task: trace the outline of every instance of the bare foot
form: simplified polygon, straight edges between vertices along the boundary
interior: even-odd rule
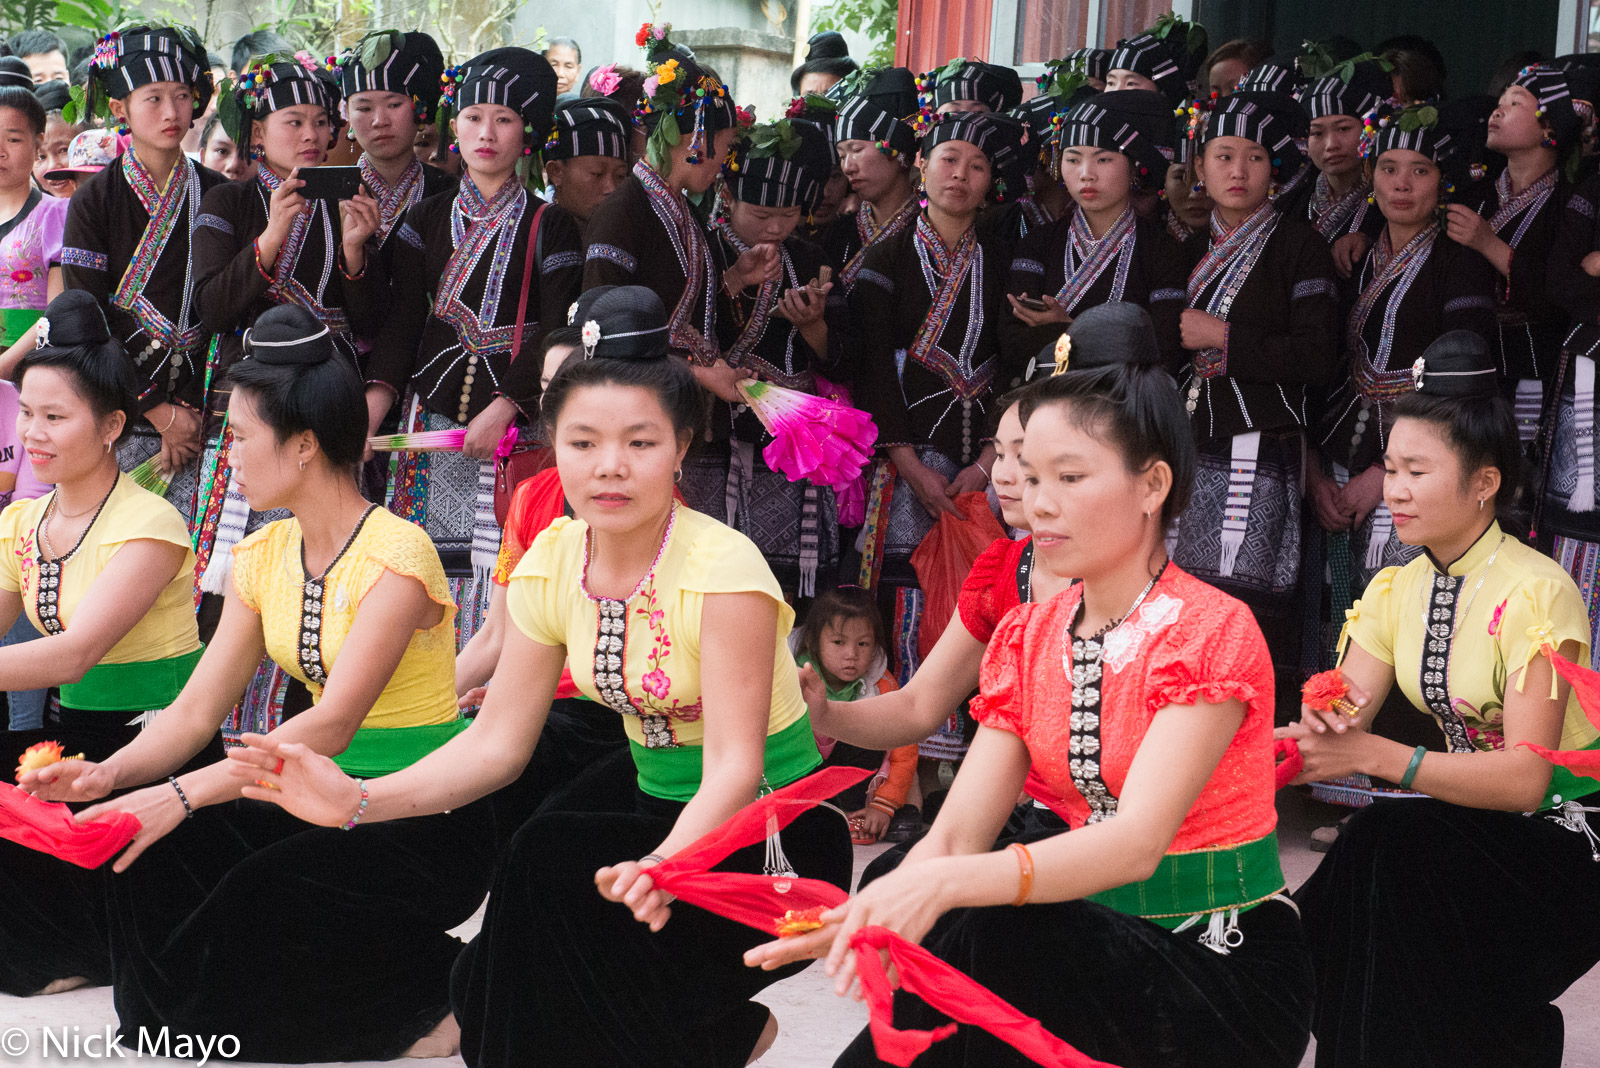
[[[460,1048],[461,1029],[453,1014],[446,1015],[431,1033],[414,1043],[403,1055],[407,1058],[444,1058],[451,1057],[458,1053]]]
[[[70,977],[53,981],[30,996],[47,996],[62,993],[89,985],[89,980],[84,977]]]
[[[753,1064],[757,1061],[774,1045],[779,1032],[778,1023],[775,1016],[769,1011],[767,1020],[762,1032],[746,1063],[748,1065]]]

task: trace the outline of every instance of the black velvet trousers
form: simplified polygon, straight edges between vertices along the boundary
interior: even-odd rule
[[[313,827],[268,804],[242,800],[207,808],[149,849],[126,873],[107,878],[115,1003],[124,1035],[169,1027],[176,1033],[238,1036],[242,1059],[283,1063],[392,1059],[433,1029],[448,1014],[448,976],[463,943],[446,932],[472,917],[487,890],[494,854],[494,825],[487,799],[444,814],[362,825],[353,830]]]
[[[803,969],[801,964],[770,972],[745,967],[742,953],[774,937],[679,902],[665,928],[653,934],[621,905],[601,898],[593,878],[598,868],[647,855],[667,836],[683,806],[638,792],[632,760],[626,752],[600,763],[547,803],[517,832],[496,876],[482,932],[460,956],[452,981],[452,1001],[462,1028],[462,1056],[471,1068],[741,1068],[766,1024],[767,1009],[751,1000],[762,988]],[[798,873],[847,887],[851,870],[851,846],[846,822],[826,808],[807,812],[781,833],[784,851]],[[760,872],[765,850],[760,844],[734,853],[717,870]]]
[[[26,997],[58,979],[83,976],[96,986],[111,982],[111,964],[107,932],[105,886],[110,866],[91,871],[0,839],[0,993]],[[141,711],[88,711],[47,708],[47,724],[38,730],[0,732],[0,774],[10,780],[22,752],[43,740],[60,742],[67,757],[82,753],[89,760],[102,761],[135,738],[139,729],[128,725]],[[189,771],[224,758],[220,736],[184,768]]]
[[[940,919],[923,943],[925,947],[1043,1024],[1045,1028],[1088,1055],[1124,1068],[1297,1068],[1308,1043],[1313,991],[1311,969],[1299,920],[1289,903],[1273,899],[1238,916],[1243,941],[1224,956],[1198,942],[1199,927],[1180,933],[1085,900],[1042,905],[957,909]],[[963,1024],[952,1037],[936,1043],[916,1061],[917,1068],[1018,1068],[1032,1063],[1015,1049],[978,1027]],[[1058,816],[1024,810],[1018,814],[1000,842],[1032,842],[1061,833]],[[895,1027],[931,1029],[949,1021],[913,995],[895,994]],[[835,1062],[835,1068],[879,1066],[869,1031],[865,1028]],[[905,856],[892,850],[877,859],[863,875],[862,886],[892,871]]]
[[[1316,972],[1318,992],[1314,1024],[1320,1068],[1561,1068],[1564,1018],[1552,1001],[1600,960],[1600,867],[1587,836],[1542,817],[1472,809],[1431,799],[1383,800],[1355,813],[1343,827],[1334,847],[1295,897],[1301,905]]]

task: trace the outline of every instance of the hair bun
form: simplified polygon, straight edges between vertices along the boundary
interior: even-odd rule
[[[669,342],[668,318],[660,297],[651,289],[641,286],[615,286],[587,301],[588,293],[580,297],[574,324],[580,327],[583,348],[586,358],[649,360],[666,356]]]
[[[849,58],[848,44],[841,34],[836,31],[822,31],[811,36],[808,41],[808,50],[804,61]]]
[[[326,362],[336,354],[329,328],[307,310],[297,305],[277,305],[260,315],[244,335],[243,344],[246,357],[271,365],[316,365]]]
[[[1153,323],[1148,313],[1142,306],[1129,302],[1107,302],[1085,311],[1076,317],[1057,341],[1044,347],[1034,359],[1028,374],[1029,379],[1069,370],[1083,370],[1121,364],[1132,367],[1158,367],[1162,363]]]
[[[39,347],[72,348],[102,344],[110,340],[110,334],[103,311],[97,301],[86,291],[68,289],[50,302],[36,328]]]

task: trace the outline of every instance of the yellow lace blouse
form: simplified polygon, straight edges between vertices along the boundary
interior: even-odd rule
[[[1380,570],[1349,614],[1341,639],[1341,654],[1348,641],[1395,668],[1397,685],[1414,707],[1433,715],[1453,753],[1504,749],[1504,705],[1508,677],[1523,670],[1547,643],[1556,649],[1569,640],[1581,647],[1575,661],[1587,665],[1590,659],[1589,625],[1583,600],[1571,577],[1555,561],[1507,535],[1494,523],[1465,555],[1442,569],[1426,552],[1404,566]],[[1572,750],[1590,747],[1600,736],[1573,694],[1568,700],[1559,749]],[[1593,779],[1577,780],[1558,768],[1551,790],[1568,798],[1600,788]]]
[[[72,617],[86,593],[121,548],[131,541],[150,540],[183,546],[187,550],[183,565],[160,593],[152,609],[102,658],[102,664],[124,664],[162,660],[192,653],[200,647],[195,611],[195,560],[185,522],[174,506],[122,475],[76,550],[61,560],[56,601],[42,605],[54,618],[56,629],[42,621],[39,583],[42,563],[36,532],[54,493],[10,504],[0,515],[0,588],[21,594],[26,616],[34,627],[44,633],[70,628]],[[68,547],[56,544],[58,552]]]
[[[280,667],[307,685],[317,702],[364,597],[386,570],[421,582],[431,599],[446,608],[440,623],[414,634],[398,666],[363,722],[362,728],[396,728],[449,723],[459,718],[454,688],[454,605],[437,551],[423,530],[379,507],[368,515],[353,541],[328,571],[319,599],[304,570],[299,522],[292,518],[271,523],[234,546],[233,580],[241,601],[261,616],[267,652]]]

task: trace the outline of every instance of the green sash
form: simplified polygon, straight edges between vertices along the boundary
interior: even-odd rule
[[[79,682],[60,685],[60,698],[62,706],[89,711],[149,711],[162,709],[174,701],[202,656],[203,646],[190,653],[167,659],[119,664],[100,664],[90,669]]]
[[[333,757],[334,762],[349,775],[364,778],[373,778],[399,771],[415,763],[449,741],[470,726],[471,720],[461,718],[442,724],[389,728],[359,728],[344,752]]]
[[[1555,766],[1543,801],[1538,811],[1543,812],[1565,802],[1587,796],[1600,790],[1600,781],[1590,777],[1577,775],[1563,767]],[[1580,751],[1592,751],[1600,748],[1600,738],[1584,748]]]
[[[1286,889],[1286,881],[1280,866],[1276,832],[1239,846],[1166,855],[1151,878],[1092,895],[1091,900],[1122,913],[1139,916],[1173,930],[1192,915],[1253,906]]]
[[[669,800],[687,802],[695,796],[703,777],[703,747],[697,744],[665,748],[648,748],[630,739],[630,747],[637,770],[639,788],[648,795]],[[775,789],[790,784],[820,766],[822,762],[807,714],[788,727],[766,738],[764,772],[768,783]]]
[[[0,347],[8,348],[22,338],[29,330],[33,329],[38,320],[43,316],[43,309],[0,309]]]

